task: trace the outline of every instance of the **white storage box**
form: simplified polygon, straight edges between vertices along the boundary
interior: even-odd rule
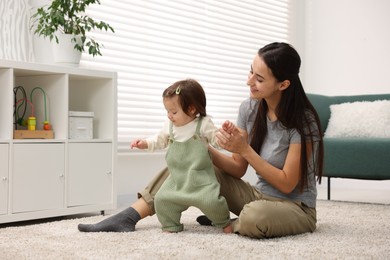
[[[93,137],[93,122],[94,112],[73,111],[69,111],[69,139],[92,139]]]

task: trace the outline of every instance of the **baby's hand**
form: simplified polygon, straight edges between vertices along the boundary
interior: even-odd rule
[[[131,146],[131,149],[135,148],[142,149],[147,149],[148,147],[148,145],[146,141],[141,139],[137,139],[133,141],[132,142],[130,146]]]
[[[223,123],[222,128],[223,130],[230,134],[232,134],[235,129],[235,125],[231,122],[228,120],[227,120]]]

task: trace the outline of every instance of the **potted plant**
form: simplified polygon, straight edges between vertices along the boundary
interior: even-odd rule
[[[40,36],[47,37],[52,41],[54,38],[57,44],[64,43],[70,45],[72,49],[76,50],[80,58],[82,53],[87,49],[89,54],[93,56],[100,55],[101,57],[101,49],[102,45],[92,38],[87,35],[89,31],[98,29],[108,31],[115,32],[113,28],[108,23],[101,21],[97,21],[85,14],[85,11],[88,6],[92,4],[100,4],[100,0],[53,0],[49,6],[40,7],[32,16],[33,22],[32,26],[34,33]],[[62,40],[62,36],[67,37],[68,40]],[[62,54],[64,51],[64,47],[60,47]],[[61,55],[66,57],[68,55]]]

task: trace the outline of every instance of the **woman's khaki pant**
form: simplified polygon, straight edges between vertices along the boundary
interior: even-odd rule
[[[255,238],[267,238],[291,235],[314,231],[316,227],[316,209],[308,207],[302,203],[270,197],[256,190],[252,185],[245,181],[232,177],[215,167],[215,172],[221,187],[220,195],[225,197],[230,211],[237,215],[238,219],[233,224],[234,232],[243,235]],[[154,197],[158,190],[169,174],[168,168],[166,168],[155,176],[144,190],[137,195],[142,198],[149,204],[151,211],[151,215],[155,214],[154,203]]]

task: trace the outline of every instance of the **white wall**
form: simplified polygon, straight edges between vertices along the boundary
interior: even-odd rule
[[[118,167],[117,171],[118,177],[118,206],[129,204],[136,200],[137,192],[141,191],[148,183],[159,171],[165,167],[165,158],[163,153],[158,153],[136,152],[137,153],[122,155],[118,155]]]
[[[390,93],[390,83],[388,79],[390,54],[390,17],[387,13],[390,9],[390,1],[384,0],[305,0],[304,26],[303,61],[303,82],[307,92],[331,95],[348,95]],[[332,178],[332,198],[338,200],[364,201],[369,202],[390,203],[390,181],[369,181]],[[319,198],[326,198],[326,181],[319,189]]]
[[[310,92],[331,95],[371,94],[376,93],[390,93],[390,82],[388,78],[390,67],[389,63],[390,57],[390,17],[389,13],[390,7],[390,1],[386,0],[307,0],[305,13],[305,61],[304,82],[306,90]]]

